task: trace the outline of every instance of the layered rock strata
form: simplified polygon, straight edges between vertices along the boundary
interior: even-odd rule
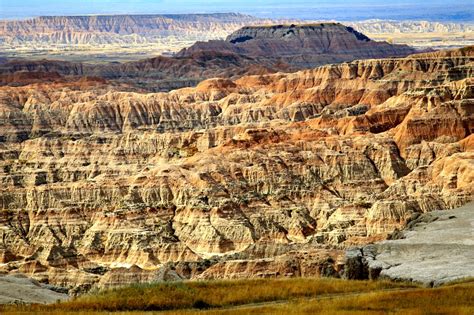
[[[225,40],[217,40],[206,42],[199,42],[171,57],[162,56],[124,63],[95,64],[52,60],[11,60],[0,64],[0,83],[7,85],[21,85],[25,83],[25,76],[37,77],[55,81],[64,81],[71,77],[83,76],[98,77],[115,82],[130,84],[134,87],[154,92],[165,91],[181,87],[194,86],[203,79],[219,77],[220,78],[236,79],[245,75],[267,74],[281,71],[290,72],[326,64],[361,59],[406,56],[416,50],[404,45],[394,45],[384,42],[377,42],[349,27],[334,23],[324,23],[315,25],[280,25],[253,27],[245,27],[233,33]]]
[[[302,23],[296,20],[273,20],[232,13],[219,13],[215,14],[113,15],[78,16],[47,16],[18,20],[0,20],[0,55],[4,57],[46,59],[57,58],[64,60],[88,61],[93,60],[100,62],[140,60],[161,54],[168,55],[175,53],[197,41],[220,40],[242,27],[254,25],[266,25],[282,23],[293,24]],[[467,23],[448,23],[421,21],[369,20],[356,22],[343,22],[373,39],[408,45],[421,49],[434,48],[452,48],[472,45],[474,25]]]
[[[406,58],[366,60],[327,66],[299,72],[248,76],[235,80],[213,79],[202,82],[196,87],[161,93],[124,92],[104,82],[96,81],[92,84],[69,83],[48,83],[0,87],[0,264],[8,273],[24,273],[42,282],[69,288],[74,292],[120,284],[182,278],[220,278],[310,275],[337,275],[340,270],[340,256],[345,247],[384,239],[396,229],[400,229],[417,214],[459,206],[473,199],[474,153],[473,47],[460,50],[411,56]]]
[[[288,63],[289,67],[298,69],[309,68],[324,64],[360,59],[405,56],[414,52],[414,49],[405,45],[393,45],[386,42],[379,42],[373,41],[365,35],[350,27],[337,23],[319,23],[319,24],[252,26],[244,27],[232,33],[224,40],[217,40],[205,42],[199,42],[179,52],[178,56],[190,56],[198,52],[207,51],[227,51],[255,58],[276,59],[280,62]]]
[[[0,43],[2,48],[20,48],[27,49],[33,46],[64,49],[66,45],[78,47],[100,47],[116,45],[120,46],[150,44],[157,42],[164,38],[169,38],[170,43],[172,37],[184,38],[189,41],[193,40],[225,37],[231,32],[243,26],[258,23],[270,23],[270,19],[260,19],[247,15],[232,13],[217,13],[213,14],[192,14],[108,15],[82,16],[44,16],[21,20],[0,20]]]

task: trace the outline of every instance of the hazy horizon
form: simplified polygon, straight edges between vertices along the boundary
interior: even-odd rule
[[[313,1],[301,0],[292,2],[277,0],[255,1],[244,0],[231,3],[220,0],[208,1],[204,3],[194,0],[171,1],[167,0],[134,0],[130,1],[116,0],[104,0],[96,1],[90,0],[78,1],[66,0],[62,1],[54,0],[37,1],[31,0],[18,1],[0,0],[0,19],[21,19],[42,16],[82,15],[152,14],[216,13],[231,12],[247,14],[259,17],[276,18],[292,18],[312,20],[327,20],[352,21],[372,19],[409,20],[423,20],[449,22],[474,22],[474,12],[471,1],[462,0],[432,1],[416,1],[400,0],[382,4],[378,1],[372,0],[353,1],[349,3],[341,0],[331,0]]]

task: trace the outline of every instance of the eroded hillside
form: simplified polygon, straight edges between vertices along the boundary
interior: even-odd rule
[[[213,79],[202,82],[196,87],[161,93],[122,92],[104,81],[32,84],[19,87],[3,86],[0,90],[0,182],[1,234],[0,259],[3,269],[11,273],[22,272],[44,282],[77,290],[158,279],[331,275],[337,274],[339,250],[351,245],[383,239],[397,228],[401,228],[417,213],[456,207],[473,199],[474,153],[473,47],[460,50],[409,56],[401,59],[375,59],[332,65],[294,73],[246,76],[237,80]]]

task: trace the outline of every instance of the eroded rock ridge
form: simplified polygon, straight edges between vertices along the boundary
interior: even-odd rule
[[[167,279],[338,275],[341,250],[349,246],[381,240],[420,213],[459,206],[473,199],[474,159],[474,114],[473,47],[460,50],[414,55],[404,58],[365,60],[326,66],[294,73],[245,76],[237,80],[212,79],[201,82],[198,86],[164,93],[125,92],[101,80],[64,83],[36,83],[18,87],[6,86],[0,88],[0,267],[10,273],[24,273],[42,282],[79,292],[90,288]]]

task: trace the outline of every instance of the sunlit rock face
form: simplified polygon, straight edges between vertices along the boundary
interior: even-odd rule
[[[73,292],[128,283],[185,278],[220,278],[319,275],[338,275],[339,251],[353,244],[362,244],[383,239],[390,233],[403,227],[417,213],[460,206],[473,198],[474,150],[473,48],[447,52],[415,55],[406,58],[368,60],[321,67],[296,73],[247,76],[237,80],[213,79],[202,82],[196,87],[161,93],[122,92],[104,81],[32,84],[20,87],[1,87],[0,92],[0,236],[0,267],[11,273],[24,273],[43,282],[73,288]]]

